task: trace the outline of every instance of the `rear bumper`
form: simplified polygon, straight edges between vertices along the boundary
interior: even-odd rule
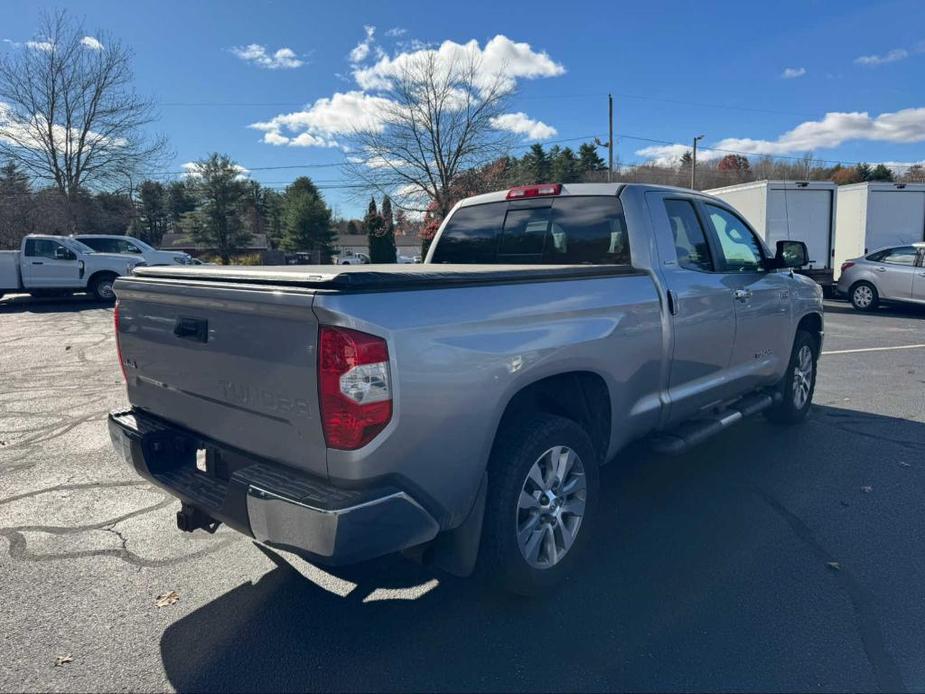
[[[109,432],[116,452],[143,477],[194,508],[269,546],[296,552],[318,562],[332,565],[352,563],[394,552],[429,541],[437,535],[438,525],[432,516],[405,491],[396,488],[342,489],[286,466],[252,457],[137,410],[109,414]],[[206,473],[196,467],[197,450],[206,450]]]

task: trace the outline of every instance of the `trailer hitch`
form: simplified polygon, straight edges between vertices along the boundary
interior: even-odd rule
[[[178,529],[184,532],[192,532],[198,529],[203,529],[212,534],[217,530],[221,523],[199,509],[186,503],[182,503],[181,508],[177,513],[176,517]]]

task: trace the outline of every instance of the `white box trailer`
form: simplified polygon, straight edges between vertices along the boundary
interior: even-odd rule
[[[908,244],[925,240],[925,183],[910,183],[869,182],[841,186],[838,190],[838,207],[836,219],[836,269],[839,274],[841,265],[844,261],[871,253],[880,248]]]
[[[764,180],[704,191],[727,202],[738,210],[772,250],[778,240],[798,240],[806,243],[811,261],[809,267],[800,272],[811,277],[826,288],[834,285],[834,245],[836,210],[836,183],[825,181],[786,181]]]

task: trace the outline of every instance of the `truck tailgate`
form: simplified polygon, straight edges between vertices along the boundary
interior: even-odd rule
[[[313,291],[303,288],[229,284],[217,286],[173,279],[126,277],[117,281],[119,342],[130,400],[138,408],[181,425],[207,438],[320,475],[326,475],[326,449],[318,415],[315,351],[318,327],[312,308]]]

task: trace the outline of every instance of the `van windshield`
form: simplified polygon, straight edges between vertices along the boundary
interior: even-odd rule
[[[613,196],[568,196],[554,199],[506,201],[459,208],[448,221],[438,241],[432,257],[433,263],[498,264],[592,264],[599,265],[630,264],[629,242],[624,214],[620,200]]]

